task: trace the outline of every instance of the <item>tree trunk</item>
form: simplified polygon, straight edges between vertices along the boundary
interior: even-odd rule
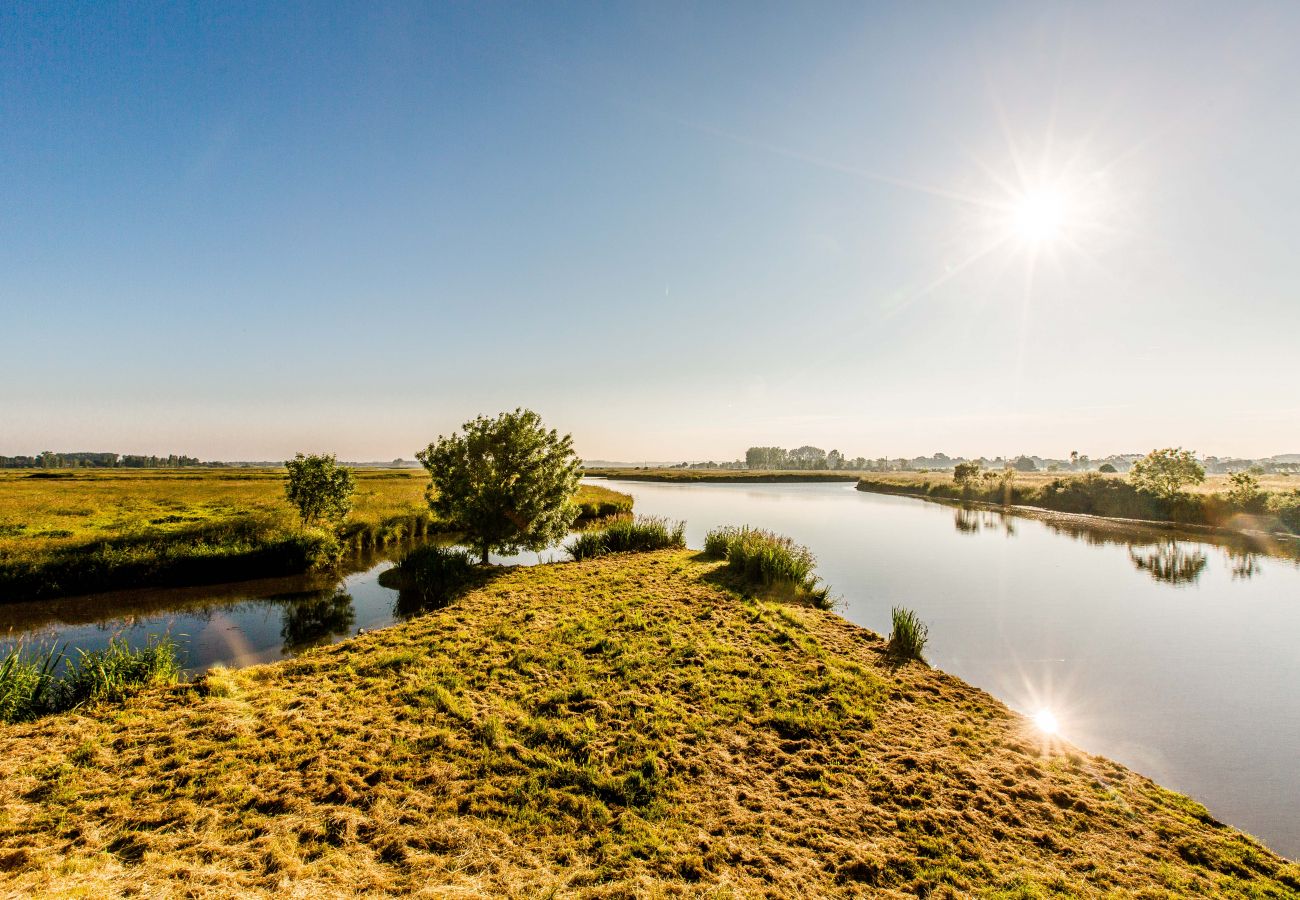
[[[481,547],[481,564],[485,566],[489,564],[489,545],[485,540]]]

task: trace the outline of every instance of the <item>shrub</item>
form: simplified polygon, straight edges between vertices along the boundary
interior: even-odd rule
[[[1107,462],[1098,467],[1098,472],[1105,474],[1116,474],[1118,469],[1112,464]]]
[[[1153,451],[1142,459],[1135,462],[1127,477],[1136,488],[1167,500],[1173,500],[1181,494],[1184,487],[1205,481],[1205,472],[1192,451],[1175,448],[1166,448]]]
[[[891,656],[901,660],[911,659],[924,662],[923,651],[928,639],[928,628],[916,615],[914,611],[901,607],[894,607],[891,612],[892,628],[888,643],[888,651]]]
[[[819,608],[829,608],[831,604],[829,590],[813,572],[817,560],[810,550],[789,538],[766,530],[745,527],[725,526],[708,532],[705,541],[705,553],[715,557],[726,557],[728,568],[752,584],[791,590],[804,596]]]
[[[416,548],[406,554],[399,563],[399,569],[408,586],[417,593],[425,604],[444,605],[461,593],[472,582],[476,567],[474,557],[465,549],[427,544]]]
[[[680,521],[674,522],[660,517],[638,516],[619,519],[602,528],[589,530],[575,537],[565,548],[573,560],[589,559],[611,553],[632,552],[645,552],[663,549],[679,549],[685,546],[685,523]]]

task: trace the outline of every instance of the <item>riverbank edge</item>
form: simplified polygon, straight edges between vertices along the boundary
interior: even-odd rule
[[[403,895],[429,883],[500,896],[531,896],[561,884],[569,896],[600,895],[615,883],[787,891],[849,897],[873,888],[899,894],[949,887],[1019,896],[1148,887],[1229,896],[1300,897],[1300,867],[1211,816],[1201,805],[1120,765],[1040,734],[999,700],[953,676],[918,664],[892,664],[880,636],[833,613],[740,594],[694,551],[665,551],[513,569],[442,610],[284,661],[211,675],[185,687],[147,690],[127,702],[0,728],[0,884],[60,891],[207,880],[209,888],[268,896],[294,882]],[[611,746],[655,744],[625,775],[614,751],[593,753],[591,782],[538,774],[538,766],[563,765],[561,748],[606,732]],[[753,694],[741,719],[701,719],[685,705],[705,674]],[[536,668],[557,651],[567,665]],[[71,825],[81,837],[72,844],[58,836]],[[475,867],[462,864],[469,846],[478,854]],[[420,751],[393,758],[393,747]]]
[[[1245,537],[1274,540],[1283,539],[1300,551],[1300,536],[1285,529],[1234,527],[1183,522],[1166,519],[1131,518],[1054,510],[1048,507],[1024,503],[1006,504],[974,499],[938,495],[888,482],[876,482],[858,478],[856,489],[862,492],[919,499],[944,505],[1007,512],[1024,517],[1047,521],[1074,522],[1091,525],[1109,524],[1195,532],[1212,536],[1231,537]],[[1256,523],[1263,517],[1249,517]]]

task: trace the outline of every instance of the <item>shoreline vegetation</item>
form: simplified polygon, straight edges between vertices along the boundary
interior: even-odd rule
[[[1007,898],[1092,895],[1294,897],[1300,892],[1300,868],[1212,816],[1200,803],[1042,732],[985,692],[895,652],[883,638],[797,597],[764,589],[732,561],[673,548],[489,571],[449,604],[410,621],[272,664],[211,672],[193,683],[146,688],[125,699],[0,729],[0,892],[92,896],[131,893],[243,896],[428,893],[509,897],[974,895]]]
[[[455,533],[431,514],[424,495],[430,479],[423,470],[357,469],[353,512],[339,527],[303,527],[285,497],[286,470],[282,469],[60,470],[57,477],[20,470],[0,470],[0,602],[53,598],[130,587],[181,586],[295,574],[334,567],[344,558],[435,534]],[[578,525],[631,512],[632,497],[595,485],[581,485],[575,499]]]
[[[875,473],[858,477],[856,490],[948,502],[978,503],[1003,508],[1021,507],[1069,515],[1080,515],[1114,520],[1208,529],[1229,533],[1257,533],[1294,538],[1300,534],[1300,490],[1262,490],[1244,501],[1232,496],[1228,478],[1212,476],[1204,482],[1167,499],[1137,489],[1121,475],[1083,474],[1015,474],[1010,477],[979,478],[961,484],[948,472],[924,473]]]

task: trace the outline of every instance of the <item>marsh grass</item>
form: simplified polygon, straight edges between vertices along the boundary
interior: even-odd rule
[[[119,700],[144,686],[175,683],[182,674],[175,645],[170,636],[152,637],[144,647],[132,649],[122,640],[113,638],[105,649],[97,651],[78,651],[75,657],[66,656],[66,647],[51,647],[29,650],[21,645],[13,647],[0,662],[0,721],[10,723],[28,721],[44,715],[66,711],[90,704]]]
[[[477,565],[473,556],[467,549],[426,544],[413,549],[404,556],[397,567],[402,579],[409,588],[417,594],[422,604],[429,607],[438,607],[446,605],[474,582]]]
[[[820,608],[829,608],[832,604],[829,587],[821,584],[814,572],[817,559],[808,548],[795,542],[791,538],[765,530],[748,527],[724,526],[706,533],[704,550],[707,556],[726,559],[729,569],[749,583],[771,589],[782,589],[792,591]]]
[[[919,619],[914,611],[901,607],[894,607],[891,611],[892,628],[887,647],[889,655],[899,660],[912,660],[924,662],[923,652],[928,639],[928,627]]]
[[[644,552],[667,549],[680,549],[685,547],[685,523],[652,516],[621,517],[598,529],[588,529],[577,536],[564,548],[573,560],[584,560],[612,553]]]

